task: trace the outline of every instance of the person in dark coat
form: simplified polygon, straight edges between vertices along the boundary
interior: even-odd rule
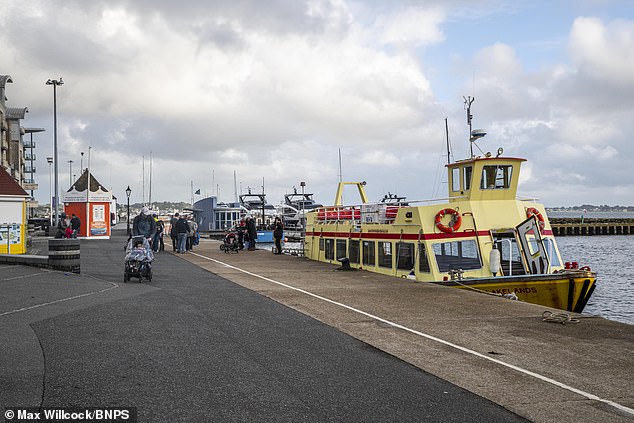
[[[135,217],[133,221],[133,236],[142,235],[149,240],[150,244],[156,232],[156,222],[150,214],[148,207],[143,207],[140,214]]]
[[[186,246],[188,235],[188,231],[189,229],[187,221],[183,216],[179,216],[179,217],[175,225],[175,231],[177,235],[177,253],[186,253]]]
[[[249,239],[249,246],[248,250],[253,252],[256,248],[257,232],[255,221],[253,218],[249,216],[246,221],[246,226]]]
[[[78,216],[76,216],[73,212],[71,219],[70,218],[70,223],[72,231],[72,238],[77,238],[77,236],[80,232],[81,222]]]
[[[275,221],[274,226],[273,234],[275,241],[276,252],[273,254],[282,254],[282,249],[281,242],[283,235],[283,225],[280,217],[276,217]]]

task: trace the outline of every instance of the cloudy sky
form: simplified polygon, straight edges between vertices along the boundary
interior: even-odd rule
[[[591,204],[634,205],[634,1],[598,0],[389,0],[90,0],[2,0],[0,19],[0,72],[14,79],[7,87],[7,107],[29,107],[23,126],[47,129],[36,136],[38,200],[48,203],[49,183],[47,159],[53,152],[53,90],[46,79],[63,77],[64,85],[57,90],[60,187],[69,188],[70,159],[76,175],[90,152],[92,173],[121,200],[128,185],[132,188],[131,202],[149,200],[149,155],[152,159],[152,200],[190,201],[192,184],[203,196],[218,193],[221,201],[234,200],[233,173],[237,173],[238,189],[261,191],[263,180],[270,203],[277,203],[302,180],[321,203],[332,203],[339,175],[339,150],[343,180],[366,180],[369,197],[376,201],[389,191],[414,200],[446,197],[445,117],[448,121],[454,160],[469,156],[463,96],[473,96],[474,128],[485,128],[489,135],[478,145],[484,152],[504,147],[505,154],[526,158],[519,195],[538,198],[548,206]]]

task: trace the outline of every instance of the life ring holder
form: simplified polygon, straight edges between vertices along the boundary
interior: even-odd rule
[[[440,210],[435,217],[435,226],[441,231],[445,233],[452,233],[458,230],[461,226],[462,218],[459,212],[455,210],[450,208]],[[445,215],[451,215],[452,219],[449,225],[442,224],[442,220]]]
[[[530,207],[526,209],[526,214],[527,218],[532,218],[530,217],[535,216],[537,218],[539,226],[541,230],[544,230],[545,226],[545,220],[543,216],[540,211],[533,207]]]

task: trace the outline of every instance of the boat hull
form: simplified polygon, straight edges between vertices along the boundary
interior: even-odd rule
[[[596,275],[593,271],[565,271],[552,274],[465,279],[461,280],[432,282],[436,284],[464,289],[471,289],[496,295],[509,295],[514,294],[522,301],[577,313],[581,313],[595,289]]]

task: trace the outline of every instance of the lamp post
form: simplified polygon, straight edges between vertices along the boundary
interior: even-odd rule
[[[55,174],[54,177],[55,195],[54,193],[55,212],[54,216],[55,216],[54,224],[57,225],[59,220],[59,195],[58,172],[58,161],[57,138],[57,124],[56,101],[56,91],[57,87],[63,85],[63,81],[60,76],[59,80],[49,79],[46,81],[46,85],[53,85],[54,109],[54,170]]]
[[[53,208],[52,191],[52,181],[51,170],[51,166],[53,163],[53,157],[47,157],[47,161],[49,165],[49,195],[50,207],[49,220],[49,224],[52,225]]]
[[[69,165],[69,188],[71,187],[73,183],[72,172],[72,166],[73,160],[70,160],[68,161]]]
[[[130,229],[130,198],[131,190],[129,186],[128,186],[126,190],[125,190],[127,198],[127,235],[129,235],[131,234]]]

